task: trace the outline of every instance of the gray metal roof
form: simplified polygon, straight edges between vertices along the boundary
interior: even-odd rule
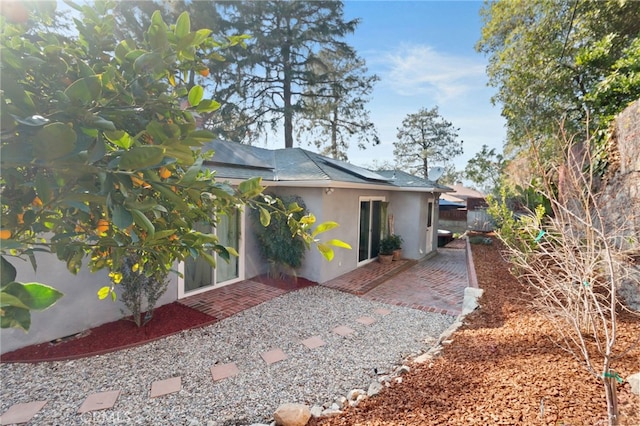
[[[378,186],[382,189],[391,187],[400,188],[412,188],[430,191],[443,192],[450,189],[434,182],[399,171],[373,171],[299,148],[294,148],[270,150],[232,142],[214,140],[204,145],[203,151],[213,150],[215,154],[212,159],[205,163],[216,171],[216,177],[220,179],[248,179],[254,177],[261,177],[264,181],[281,182],[318,182],[320,186],[323,180],[327,184],[339,182],[356,187],[363,184]]]

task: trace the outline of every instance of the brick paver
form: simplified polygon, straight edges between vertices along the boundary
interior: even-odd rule
[[[384,282],[362,296],[368,299],[396,305],[409,307],[429,312],[433,312],[451,315],[459,315],[462,309],[464,290],[468,285],[465,250],[446,248],[440,248],[437,255],[429,259],[422,261],[401,273]]]
[[[219,320],[229,317],[242,311],[287,293],[287,290],[282,289],[271,286],[256,281],[248,280],[215,289],[179,300],[180,303],[205,313],[214,317]]]
[[[419,262],[405,259],[386,264],[372,262],[348,273],[322,284],[323,286],[361,296],[368,299],[390,304],[409,307],[429,312],[457,315],[461,313],[464,290],[468,285],[466,252],[463,243],[440,248],[435,256]],[[178,300],[183,304],[203,312],[220,320],[299,288],[295,287],[278,287],[251,280],[247,280]]]

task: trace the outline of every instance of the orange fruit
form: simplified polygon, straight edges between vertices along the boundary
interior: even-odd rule
[[[24,223],[24,213],[18,213],[17,216],[17,220],[19,225],[23,225]]]
[[[201,76],[205,77],[209,76],[210,72],[208,68],[205,68],[198,71]]]
[[[166,179],[170,177],[172,173],[171,172],[170,170],[165,167],[161,167],[159,170],[159,175],[162,179]]]
[[[99,234],[100,232],[100,234],[108,231],[110,226],[109,222],[105,219],[101,219],[98,221],[98,225],[96,229]]]
[[[173,241],[178,240],[178,236],[175,234],[173,234],[167,238],[171,241]]]
[[[11,232],[11,231],[7,229],[4,229],[0,230],[0,239],[4,239],[3,240],[11,238],[12,233]]]
[[[6,17],[10,22],[22,24],[27,22],[29,18],[29,13],[23,4],[19,1],[5,1],[0,9],[0,13]]]
[[[35,207],[42,207],[43,205],[43,203],[41,199],[37,196],[32,200],[32,205]]]

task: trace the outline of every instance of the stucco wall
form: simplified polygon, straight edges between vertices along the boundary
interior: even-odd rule
[[[19,281],[24,282],[41,282],[52,286],[61,291],[64,295],[56,304],[47,310],[40,312],[31,312],[32,325],[28,333],[15,329],[0,329],[0,344],[2,353],[26,346],[46,342],[77,333],[90,328],[122,318],[123,305],[118,301],[114,302],[109,298],[105,300],[98,300],[97,291],[103,286],[108,285],[110,281],[106,271],[92,273],[85,269],[81,269],[77,275],[71,274],[62,262],[56,259],[54,255],[39,253],[37,257],[38,270],[34,272],[29,262],[22,261],[9,258],[10,262],[16,267]],[[168,290],[158,303],[157,307],[173,301],[177,298],[177,275],[172,273],[169,277],[170,282]]]

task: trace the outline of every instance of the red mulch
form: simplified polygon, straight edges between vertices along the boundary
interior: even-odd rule
[[[529,307],[525,288],[508,271],[508,265],[500,256],[498,243],[489,246],[476,245],[472,248],[479,286],[485,290],[479,309],[467,316],[462,327],[451,336],[452,343],[444,347],[441,356],[423,364],[414,364],[402,382],[385,389],[377,396],[363,401],[357,408],[349,408],[340,416],[310,421],[309,426],[401,425],[607,425],[606,402],[602,383],[589,374],[581,362],[554,344],[550,338],[555,333],[546,320]],[[640,397],[632,394],[628,382],[617,386],[621,418],[620,425],[640,425]],[[640,331],[638,316],[620,314],[617,346],[618,352],[637,341]],[[640,370],[640,348],[638,344],[615,363],[611,367],[624,378]]]
[[[127,319],[123,319],[96,327],[76,337],[57,343],[43,343],[22,348],[0,355],[0,362],[35,362],[74,359],[111,352],[117,350],[135,346],[177,333],[183,330],[208,325],[217,320],[213,317],[175,302],[155,308],[151,321],[141,327],[137,327],[133,321]]]

